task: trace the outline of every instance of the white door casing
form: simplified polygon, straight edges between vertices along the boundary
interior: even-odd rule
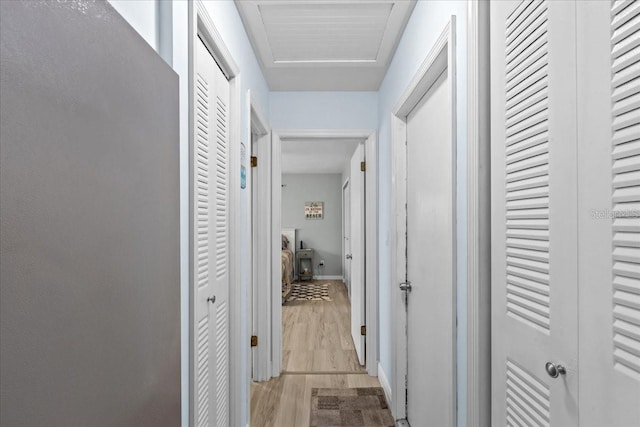
[[[271,197],[271,224],[272,228],[271,233],[271,270],[272,284],[281,284],[281,241],[278,237],[282,229],[282,174],[281,161],[282,144],[279,133],[272,131],[271,162],[271,182],[272,186]],[[282,297],[281,286],[271,286],[271,310],[270,323],[271,327],[270,342],[270,368],[272,377],[277,377],[280,375],[282,363],[282,333],[283,329],[282,318]]]
[[[579,298],[579,366],[580,426],[631,426],[640,423],[640,53],[638,49],[640,38],[640,2],[616,2],[577,2],[577,30],[578,136],[578,174]]]
[[[252,290],[252,335],[258,336],[258,345],[252,348],[252,380],[257,381],[264,381],[271,378],[270,362],[271,358],[270,344],[271,332],[271,304],[260,303],[270,300],[272,295],[271,276],[271,253],[273,246],[271,219],[271,137],[268,125],[257,104],[257,100],[249,92],[248,97],[250,124],[250,130],[252,137],[252,155],[257,157],[258,161],[257,167],[250,167],[251,185],[251,212],[253,233],[252,258],[252,264],[253,278],[251,286]]]
[[[270,327],[269,323],[260,320],[270,317],[270,306],[259,302],[270,299],[271,295],[270,276],[270,254],[272,249],[270,208],[271,182],[270,172],[271,154],[271,141],[269,128],[256,100],[249,91],[247,95],[249,123],[249,131],[251,135],[251,155],[258,158],[258,167],[249,167],[248,174],[250,178],[250,193],[251,202],[250,207],[252,266],[252,275],[250,289],[251,319],[251,335],[258,336],[258,346],[252,347],[250,361],[252,373],[251,378],[255,381],[262,381],[271,378],[269,367],[270,355],[269,349]]]
[[[258,300],[259,264],[258,260],[260,256],[258,241],[259,217],[257,213],[258,205],[258,178],[256,173],[249,167],[247,178],[249,182],[250,202],[250,237],[251,259],[251,282],[248,296],[250,308],[250,326],[252,335],[258,335],[258,321],[259,317],[257,313],[259,306]],[[251,347],[250,360],[251,379],[257,382],[257,375],[259,370],[257,348]],[[250,157],[257,156],[257,143],[258,137],[253,131],[251,132]]]
[[[365,325],[365,300],[366,296],[365,287],[365,175],[361,169],[361,164],[364,160],[364,149],[363,144],[359,144],[356,148],[350,162],[349,196],[350,200],[350,217],[349,221],[350,239],[350,252],[351,258],[347,261],[350,265],[350,290],[351,312],[351,332],[358,358],[361,365],[365,365],[365,337],[361,332],[361,327]]]
[[[490,174],[491,170],[490,129],[490,60],[489,18],[490,3],[483,0],[469,0],[467,11],[467,74],[466,189],[467,220],[466,237],[467,278],[466,282],[467,316],[467,347],[466,378],[467,387],[466,404],[467,427],[491,427],[491,225]]]
[[[195,128],[192,165],[193,217],[193,249],[192,256],[195,291],[194,298],[194,333],[195,349],[193,356],[195,400],[194,422],[204,426],[225,425],[229,423],[229,258],[229,108],[230,92],[229,83],[202,41],[198,38],[195,50],[194,114]]]
[[[364,143],[364,150],[365,170],[364,174],[365,186],[364,190],[365,194],[365,238],[365,298],[366,354],[365,358],[367,371],[370,376],[378,376],[378,343],[377,338],[378,300],[377,296],[378,290],[378,188],[378,162],[377,133],[372,131]]]
[[[412,424],[454,425],[456,394],[454,363],[456,359],[456,330],[455,307],[456,300],[455,173],[456,146],[455,17],[452,16],[393,110],[391,115],[393,158],[392,185],[392,204],[395,209],[392,238],[392,316],[394,341],[392,391],[392,412],[395,419],[406,419],[409,415]],[[435,108],[432,114],[440,118],[435,124],[418,112],[434,93]],[[439,229],[418,220],[426,213],[438,222]],[[419,287],[416,295],[399,288],[408,281]],[[412,135],[408,131],[408,116],[415,110],[420,117],[412,125]],[[420,264],[433,263],[437,275],[420,271]],[[432,195],[439,200],[431,205],[423,199]],[[429,174],[435,181],[427,183],[420,173]],[[420,317],[420,310],[430,317],[428,325]],[[435,142],[421,136],[427,133],[437,136]],[[425,301],[428,295],[437,295],[438,300]],[[428,155],[412,152],[420,149]],[[438,378],[435,386],[431,377]],[[409,315],[408,309],[413,309],[414,314]],[[408,178],[415,181],[409,186]],[[430,104],[424,112],[434,107]],[[435,150],[431,159],[430,150]],[[433,359],[439,363],[429,363]],[[407,348],[408,333],[410,342]]]
[[[577,424],[577,288],[576,163],[576,98],[575,79],[575,4],[571,2],[539,1],[502,1],[491,3],[492,175],[492,418],[494,424],[520,425],[524,424],[569,426]],[[568,373],[553,379],[544,367],[547,362],[564,366]]]

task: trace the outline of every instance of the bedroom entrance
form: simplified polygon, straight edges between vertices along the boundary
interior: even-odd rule
[[[377,301],[377,253],[376,208],[377,204],[376,135],[374,131],[347,130],[325,131],[292,130],[273,133],[273,175],[272,200],[277,206],[273,212],[274,236],[277,223],[278,233],[288,235],[288,246],[292,260],[290,286],[282,275],[282,264],[274,270],[273,280],[283,282],[284,296],[273,302],[273,325],[281,325],[282,303],[297,298],[326,298],[331,283],[322,283],[316,286],[316,281],[340,281],[345,290],[350,313],[349,320],[350,342],[354,345],[359,363],[371,375],[377,375]],[[286,361],[282,345],[278,346],[277,342],[283,342],[283,329],[273,328],[273,377],[288,369],[280,363]],[[343,187],[349,181],[350,203],[350,219],[348,228],[351,234],[349,253],[345,252],[344,245]]]
[[[273,269],[272,340],[272,380],[252,383],[251,425],[299,425],[308,422],[311,387],[381,387],[376,376],[377,361],[375,296],[377,240],[375,229],[365,224],[375,224],[376,186],[375,134],[369,131],[319,132],[304,131],[274,132],[272,162],[273,237],[277,239],[281,254],[277,267]]]
[[[364,267],[364,260],[362,231],[364,222],[362,202],[353,210],[351,206],[364,197],[364,182],[360,165],[363,155],[363,139],[290,139],[282,142],[281,209],[282,236],[282,373],[366,373],[364,366],[363,341],[360,331],[364,315],[361,305],[364,283],[362,274],[354,271]],[[354,197],[350,198],[349,206],[344,206],[342,188],[347,182],[352,182]],[[357,220],[348,219],[349,234],[343,235],[345,211],[353,212]],[[344,239],[361,242],[344,253],[342,243]],[[357,175],[351,170],[352,159],[357,162]],[[352,336],[353,323],[357,323],[357,336]],[[348,290],[345,276],[353,276]]]

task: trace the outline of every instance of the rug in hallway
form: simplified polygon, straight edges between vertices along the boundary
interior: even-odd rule
[[[297,282],[292,284],[292,288],[287,298],[286,302],[297,301],[331,301],[329,294],[329,283],[323,282],[318,283],[316,282]]]
[[[360,426],[379,427],[393,427],[395,423],[387,404],[383,389],[378,387],[365,387],[363,388],[313,388],[311,399],[311,412],[310,427],[356,427]]]

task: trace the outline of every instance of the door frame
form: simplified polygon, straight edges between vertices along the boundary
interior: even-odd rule
[[[468,4],[467,23],[467,317],[467,426],[472,427],[491,427],[491,220],[491,171],[490,72],[490,7],[489,2],[482,0],[470,0]]]
[[[263,381],[270,378],[267,362],[269,360],[268,353],[264,354],[268,347],[269,334],[268,324],[257,320],[270,316],[270,312],[264,313],[259,312],[270,307],[254,303],[270,298],[269,289],[271,246],[271,218],[270,214],[271,178],[271,141],[269,125],[255,96],[248,89],[247,94],[247,115],[249,119],[247,129],[249,142],[256,134],[256,152],[249,155],[254,155],[259,159],[257,167],[251,167],[250,162],[247,168],[248,191],[246,197],[249,214],[245,226],[247,230],[251,230],[251,235],[247,235],[246,247],[251,249],[249,253],[249,259],[250,273],[248,279],[248,287],[247,312],[249,317],[248,322],[248,336],[255,335],[259,337],[258,346],[249,348],[248,357],[248,370],[249,381]],[[250,399],[250,393],[247,393],[247,399]]]
[[[189,229],[189,348],[189,414],[190,424],[195,424],[195,400],[197,381],[195,377],[195,335],[194,326],[196,286],[194,279],[193,262],[194,256],[192,244],[193,240],[194,226],[192,218],[194,190],[193,175],[193,154],[196,124],[196,118],[194,113],[195,103],[195,48],[200,36],[230,84],[229,177],[229,212],[240,212],[240,100],[240,69],[230,53],[201,0],[189,3],[188,75],[189,109],[189,168],[190,172],[189,195],[190,224]],[[241,377],[242,367],[238,362],[243,351],[248,352],[248,340],[241,338],[245,335],[241,332],[242,294],[241,286],[229,286],[229,348],[230,356],[229,385],[229,412],[231,425],[239,425],[242,417],[242,391],[244,379]],[[229,283],[240,283],[240,238],[239,228],[241,224],[237,215],[229,215],[229,253],[228,259]]]
[[[365,275],[367,279],[365,283],[366,288],[365,314],[367,321],[366,369],[369,376],[377,376],[378,368],[378,346],[377,342],[378,324],[377,296],[378,292],[378,237],[377,214],[378,201],[377,150],[377,130],[371,129],[360,130],[356,129],[333,130],[321,129],[285,129],[272,131],[272,211],[272,236],[278,236],[281,229],[281,178],[282,174],[281,159],[281,146],[283,140],[298,139],[326,139],[333,138],[365,140],[366,177],[367,177],[365,212],[366,224],[372,225],[366,227],[365,236],[366,260]],[[277,377],[281,374],[282,356],[282,303],[281,292],[272,292],[271,303],[271,318],[259,320],[271,325],[271,377]],[[280,239],[271,239],[273,243],[271,261],[272,270],[271,283],[279,283],[281,280],[279,251]]]
[[[391,222],[391,294],[392,298],[391,311],[393,342],[392,361],[393,371],[390,399],[394,418],[402,420],[407,418],[406,385],[407,369],[406,326],[406,313],[404,301],[400,290],[396,288],[401,283],[406,281],[406,236],[407,170],[406,166],[407,154],[407,117],[425,95],[440,75],[446,70],[448,76],[451,111],[451,143],[454,154],[453,172],[454,176],[454,185],[452,197],[453,209],[453,223],[457,224],[456,211],[456,186],[455,171],[456,159],[455,150],[457,138],[456,124],[457,120],[455,43],[456,17],[452,15],[424,61],[397,102],[391,113],[392,151],[392,205],[395,213]],[[453,313],[456,313],[457,259],[457,247],[455,235],[458,226],[454,226],[453,255]],[[455,397],[457,392],[456,381],[456,338],[453,342],[454,369],[451,384],[452,390],[442,390],[443,393],[451,392]],[[455,319],[451,319],[451,330],[455,337],[457,331]],[[453,412],[456,417],[455,406]]]

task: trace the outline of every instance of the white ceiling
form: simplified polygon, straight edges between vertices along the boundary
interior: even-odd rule
[[[411,13],[415,5],[415,0],[234,0],[270,88],[276,91],[301,90],[307,91],[378,90]]]
[[[337,139],[333,138],[323,139],[312,138],[314,139],[282,140],[282,172],[289,174],[317,174],[342,173],[347,167],[357,145],[362,141],[354,139]]]

